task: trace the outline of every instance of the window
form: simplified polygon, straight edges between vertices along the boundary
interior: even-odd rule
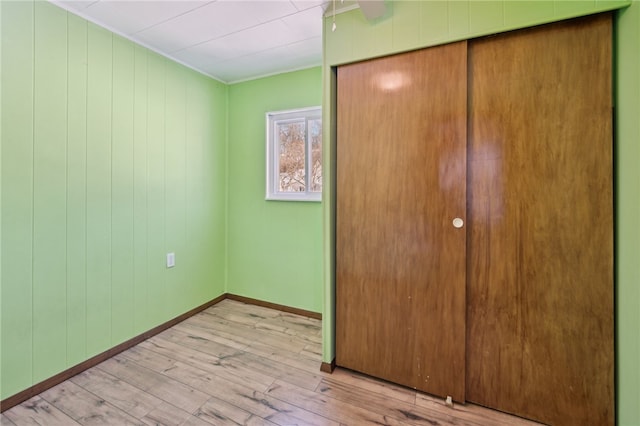
[[[321,201],[322,183],[322,120],[320,107],[307,108],[287,111],[270,112],[266,114],[267,124],[267,185],[266,198],[270,200]]]

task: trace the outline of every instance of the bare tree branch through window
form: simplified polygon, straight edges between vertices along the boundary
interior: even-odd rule
[[[319,107],[288,111],[267,113],[267,199],[314,201],[320,201],[322,189],[322,126],[321,111]]]

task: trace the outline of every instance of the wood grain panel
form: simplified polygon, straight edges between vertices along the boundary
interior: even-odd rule
[[[312,426],[378,424],[405,426],[410,425],[534,425],[528,421],[471,404],[446,406],[440,398],[430,397],[414,390],[340,368],[331,375],[318,372],[319,354],[312,359],[297,355],[295,346],[285,350],[257,341],[248,347],[242,339],[228,341],[228,346],[200,336],[217,336],[216,328],[203,329],[201,319],[205,316],[209,324],[224,324],[232,336],[258,328],[265,319],[278,320],[295,339],[310,340],[320,332],[320,321],[226,299],[201,313],[185,320],[181,325],[195,333],[184,334],[173,328],[144,341],[115,357],[5,411],[0,417],[1,425],[42,424],[46,425],[113,424],[206,426],[211,424],[276,425],[287,426],[295,424]],[[252,370],[260,380],[241,381],[241,376]],[[260,330],[262,336],[279,335],[279,330],[264,328]],[[267,375],[272,383],[263,391]],[[184,339],[172,339],[176,334],[183,334]],[[5,401],[0,401],[0,409],[6,409]],[[216,373],[222,369],[226,372],[222,376]]]
[[[464,400],[465,291],[465,229],[455,229],[450,222],[455,217],[465,218],[466,142],[466,42],[340,67],[338,71],[337,119],[336,320],[336,361],[339,365],[442,396],[450,395],[457,400]]]
[[[163,401],[115,377],[104,372],[97,368],[92,368],[73,377],[69,381],[77,385],[82,387],[89,392],[106,401],[128,414],[137,418],[142,418],[159,406],[162,405]]]
[[[41,395],[43,399],[60,410],[80,424],[84,425],[97,424],[104,424],[133,426],[139,424],[137,420],[129,414],[121,410],[104,400],[70,381],[67,381],[55,387],[48,390]],[[46,421],[46,416],[43,416],[44,424],[48,424]],[[46,407],[40,407],[41,410],[46,412]],[[38,411],[35,407],[33,411]]]
[[[614,423],[613,377],[612,133],[611,122],[611,24],[609,15],[542,27],[471,42],[469,54],[470,75],[468,253],[467,397],[470,401],[552,424],[601,425]]]
[[[59,409],[53,406],[39,396],[33,398],[16,407],[10,412],[2,418],[2,425],[5,425],[4,419],[6,418],[13,422],[8,424],[44,424],[54,426],[62,426],[81,425]]]

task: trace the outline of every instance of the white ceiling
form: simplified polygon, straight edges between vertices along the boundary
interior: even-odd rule
[[[54,4],[168,57],[224,82],[229,83],[320,65],[322,61],[322,18],[326,9],[333,10],[333,0],[91,0],[49,0]],[[352,9],[357,6],[353,0],[341,2],[337,0],[340,11]]]

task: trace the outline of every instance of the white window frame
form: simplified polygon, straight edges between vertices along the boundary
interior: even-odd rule
[[[279,191],[279,182],[280,178],[279,173],[280,168],[279,163],[279,145],[277,132],[277,124],[281,122],[292,121],[297,121],[303,118],[307,123],[309,120],[322,119],[322,110],[320,106],[280,111],[266,112],[266,137],[267,141],[266,160],[266,200],[295,201],[313,201],[317,202],[322,201],[322,192],[313,192],[309,190],[312,166],[311,151],[311,139],[308,131],[306,135],[305,148],[305,192],[283,192]]]

